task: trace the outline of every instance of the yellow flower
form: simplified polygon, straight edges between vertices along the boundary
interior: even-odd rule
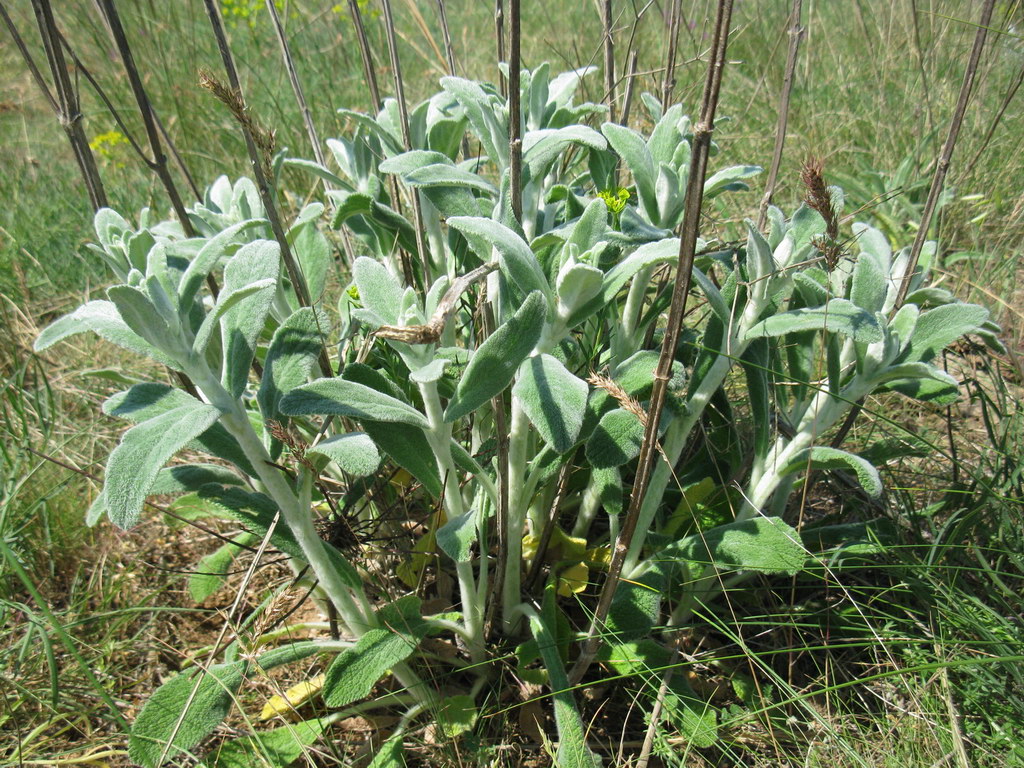
[[[597,193],[600,198],[604,201],[609,211],[613,214],[617,215],[623,211],[630,198],[630,192],[625,188],[619,188],[616,190],[602,190]]]

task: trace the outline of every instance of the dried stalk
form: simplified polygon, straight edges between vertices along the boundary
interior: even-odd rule
[[[172,207],[186,237],[193,237],[195,233],[186,211],[181,197],[168,170],[167,158],[163,151],[159,132],[154,119],[154,112],[133,57],[120,17],[113,0],[98,0],[100,9],[117,49],[140,113],[152,156],[144,161],[157,176],[169,197]]]
[[[496,43],[497,61],[500,63],[505,61],[504,10],[504,4],[503,0],[495,0],[495,21]],[[508,97],[508,85],[505,77],[499,66],[499,90],[502,95]]]
[[[373,104],[372,109],[376,111],[381,109],[383,103],[380,96],[372,53],[366,34],[357,0],[349,0],[349,8],[356,31],[365,76]]]
[[[894,306],[894,312],[903,305],[938,203],[957,140],[971,92],[986,39],[994,5],[994,0],[985,0],[980,16],[974,43],[958,99],[950,125],[948,134],[935,170],[919,228],[913,244],[907,265]]]
[[[49,0],[32,0],[32,5],[53,82],[53,93],[49,88],[20,38],[12,21],[2,5],[4,20],[30,70],[47,99],[68,139],[83,178],[92,208],[96,210],[107,206],[107,199],[100,175],[82,125],[78,93],[71,80],[62,51],[56,25]]]
[[[664,76],[662,90],[662,107],[667,111],[675,86],[675,61],[677,54],[680,24],[682,16],[681,5],[681,0],[673,0],[670,12],[670,18],[668,34],[669,40],[664,71]]]
[[[437,0],[439,19],[442,31],[446,57],[449,74],[454,76],[456,73],[456,65],[450,31],[445,8],[444,0]]]
[[[607,577],[579,657],[569,674],[570,683],[577,685],[593,661],[601,642],[601,633],[617,588],[628,549],[634,534],[657,454],[658,429],[667,393],[671,370],[691,282],[707,163],[726,58],[733,0],[718,0],[714,36],[699,120],[693,126],[692,154],[688,180],[684,217],[681,225],[679,256],[671,303],[648,410],[648,416],[628,511],[618,537]]]
[[[323,167],[327,165],[318,134],[297,72],[284,29],[274,0],[267,0],[266,6],[280,46],[283,62],[288,75],[293,94],[301,114],[316,162]],[[347,229],[341,228],[342,243],[348,263],[351,264],[356,260]],[[322,182],[326,191],[332,191],[333,185],[324,178]]]
[[[603,44],[604,59],[605,101],[608,108],[608,120],[616,123],[615,110],[615,100],[616,86],[613,29],[612,0],[603,0],[602,6]]]
[[[626,89],[624,97],[622,112],[620,116],[620,123],[623,125],[628,125],[633,99],[638,66],[638,51],[632,50],[630,53],[626,78]]]
[[[384,15],[387,40],[393,74],[404,147],[406,151],[412,150],[409,118],[402,74],[396,39],[394,22],[390,0],[381,0]],[[424,228],[419,193],[416,189],[411,189],[410,194],[413,209],[416,243],[422,271],[421,279],[424,287],[429,286],[431,275],[429,257],[424,239]],[[405,278],[408,285],[415,285],[411,267],[403,252],[403,267],[406,272]]]
[[[520,88],[521,52],[520,0],[509,0],[510,24],[510,51],[508,97],[509,113],[510,179],[512,209],[516,219],[522,223],[522,175],[521,92]]]
[[[260,126],[253,118],[246,105],[237,72],[227,39],[217,0],[204,0],[205,5],[229,81],[230,89],[226,88],[215,79],[201,74],[201,82],[231,109],[242,130],[258,190],[274,235],[281,249],[281,256],[297,299],[301,306],[311,306],[312,302],[304,278],[292,253],[270,186],[269,169],[273,144],[273,134]],[[333,372],[325,351],[321,348],[318,362],[323,376],[332,376]]]
[[[763,229],[767,219],[767,212],[775,190],[786,137],[792,87],[799,48],[806,29],[801,25],[802,9],[802,0],[793,0],[789,23],[789,45],[782,89],[778,109],[778,119],[772,160],[763,197],[761,201],[757,223],[757,229]]]

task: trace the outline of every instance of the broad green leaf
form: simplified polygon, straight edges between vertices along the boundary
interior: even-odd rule
[[[477,83],[457,77],[443,77],[440,82],[443,89],[454,97],[464,109],[474,133],[481,142],[488,157],[501,169],[506,168],[509,162],[508,130],[500,125],[492,100]]]
[[[613,150],[620,156],[632,175],[636,185],[638,196],[651,223],[658,223],[660,219],[655,189],[656,185],[655,171],[652,156],[642,136],[630,128],[613,123],[607,122],[602,125],[601,130]]]
[[[476,174],[449,164],[442,164],[438,163],[410,171],[401,175],[403,181],[411,187],[436,187],[440,186],[457,187],[479,191],[496,198],[498,194],[498,189]]]
[[[888,274],[882,271],[875,259],[862,253],[854,267],[850,292],[850,298],[853,303],[870,313],[880,312],[884,307],[890,283]]]
[[[966,334],[976,331],[988,319],[988,310],[978,305],[962,303],[956,303],[937,307],[921,313],[917,320],[909,347],[902,358],[908,361],[929,362],[945,348]]]
[[[426,634],[425,624],[421,635],[400,633],[388,628],[371,629],[363,635],[353,647],[341,653],[327,670],[323,696],[326,704],[333,708],[339,708],[367,697],[377,682],[383,678],[391,668],[407,659],[415,650],[419,642]]]
[[[205,671],[193,669],[179,674],[158,688],[143,707],[133,726],[129,741],[129,754],[132,760],[149,768],[155,768],[180,718],[181,725],[167,752],[167,758],[187,758],[191,749],[214,730],[226,716],[243,678],[245,662],[238,661],[228,664],[213,665]],[[194,688],[196,692],[185,716],[181,717]]]
[[[258,339],[262,333],[275,293],[273,286],[269,285],[226,310],[220,323],[223,353],[222,384],[235,398],[240,397],[245,388]],[[280,274],[280,247],[276,241],[260,240],[243,246],[228,262],[225,268],[222,295],[228,295],[255,283],[264,284],[268,280],[276,284]]]
[[[519,377],[513,388],[513,394],[521,403],[525,413],[547,443],[560,453],[566,453],[575,443],[583,423],[589,389],[586,383],[568,371],[563,364],[551,355],[543,354],[528,358],[520,367]]]
[[[763,170],[760,166],[742,165],[725,168],[717,172],[705,180],[703,191],[704,198],[709,199],[722,192],[743,190],[750,189],[744,181],[760,174]]]
[[[448,225],[471,239],[481,239],[498,251],[501,272],[526,295],[534,291],[539,291],[546,297],[550,297],[551,288],[535,255],[525,241],[511,229],[500,223],[491,219],[479,217],[454,217],[447,220]],[[490,261],[490,253],[477,253],[484,262]]]
[[[123,418],[134,423],[140,423],[175,408],[196,402],[190,395],[165,384],[155,383],[143,383],[115,395],[102,404],[103,413]],[[215,423],[186,447],[204,451],[233,463],[250,476],[255,476],[255,472],[238,443],[221,424]]]
[[[197,355],[203,354],[213,333],[219,326],[220,321],[224,314],[236,306],[243,300],[261,291],[267,291],[276,287],[276,278],[268,278],[236,289],[232,291],[222,291],[219,295],[215,306],[206,316],[196,335],[193,345],[193,353]]]
[[[365,433],[347,433],[333,436],[318,443],[307,451],[307,455],[317,455],[325,457],[334,462],[346,473],[356,477],[372,475],[380,465],[381,457],[372,439]]]
[[[617,408],[603,415],[586,445],[586,457],[594,468],[616,467],[628,463],[639,455],[644,433],[644,428],[636,414]]]
[[[111,520],[121,528],[130,528],[137,523],[144,501],[164,464],[189,442],[200,435],[217,422],[221,412],[215,407],[190,399],[191,403],[183,404],[133,427],[124,434],[120,443],[111,454],[107,463],[104,496]]]
[[[293,389],[282,399],[280,407],[282,412],[288,415],[335,414],[374,421],[403,423],[422,428],[429,428],[429,422],[419,411],[402,401],[364,385],[338,378],[324,378]]]
[[[449,739],[454,739],[473,729],[478,717],[478,711],[475,705],[473,697],[465,694],[445,697],[440,708],[436,713],[437,721],[441,728],[442,733]]]
[[[795,575],[804,567],[806,556],[797,531],[778,518],[756,517],[748,520],[721,525],[692,535],[665,548],[651,557],[651,560],[681,560],[723,568]]]
[[[847,469],[855,473],[861,486],[871,497],[879,498],[884,488],[877,470],[874,466],[859,456],[834,448],[822,446],[807,449],[798,453],[788,462],[777,470],[779,475],[783,475],[808,469],[818,470]]]
[[[607,146],[606,140],[600,133],[584,125],[572,125],[559,128],[548,128],[530,131],[523,137],[522,154],[523,164],[528,167],[532,178],[537,178],[551,162],[562,156],[568,146],[577,145],[591,149],[604,150]]]
[[[450,422],[469,414],[505,389],[511,381],[517,369],[535,347],[541,336],[546,316],[546,303],[542,293],[536,291],[529,294],[517,312],[490,335],[474,353],[444,414],[445,421]]]
[[[882,389],[894,391],[914,399],[938,405],[949,405],[957,401],[960,395],[958,385],[935,379],[909,378],[911,379],[894,379],[883,385]]]
[[[194,571],[189,575],[188,582],[189,593],[194,602],[201,603],[226,583],[228,573],[235,558],[247,546],[259,541],[258,537],[249,533],[243,533],[220,547],[212,553],[203,557],[196,566]]]
[[[318,163],[304,158],[285,158],[284,165],[303,169],[324,180],[333,186],[345,189],[350,188],[350,184],[346,181]]]
[[[204,485],[211,483],[221,483],[227,485],[242,485],[243,481],[235,472],[225,467],[211,464],[184,464],[164,468],[160,470],[149,492],[152,495],[173,495],[197,491]]]
[[[428,166],[440,164],[452,168],[456,167],[449,157],[440,152],[425,150],[416,149],[384,159],[377,168],[383,173],[405,175]]]
[[[847,336],[858,342],[874,343],[883,339],[883,333],[875,315],[862,309],[846,299],[837,298],[831,300],[823,307],[797,309],[771,316],[753,326],[745,335],[746,339],[765,337],[775,337],[804,331],[823,330]]]
[[[390,273],[384,265],[371,258],[361,257],[355,261],[353,268],[353,276],[359,292],[359,298],[365,308],[381,319],[378,324],[399,325],[399,311],[402,304],[403,289],[396,278]]]
[[[400,732],[394,735],[387,740],[377,753],[367,768],[406,768],[406,763],[404,759],[403,750],[404,734]]]
[[[125,324],[137,335],[156,348],[166,351],[168,343],[173,339],[171,330],[149,297],[141,289],[127,285],[118,285],[107,289],[107,296],[112,301]]]
[[[766,456],[769,446],[772,426],[770,410],[771,406],[768,378],[769,352],[767,340],[760,339],[749,344],[741,359],[746,379],[751,412],[751,425],[754,431],[754,452],[756,456]]]
[[[215,269],[222,259],[231,254],[240,243],[243,235],[249,230],[268,225],[265,220],[257,219],[244,221],[227,228],[206,241],[198,253],[190,262],[188,267],[182,277],[179,287],[179,304],[183,307],[190,306],[207,275]]]
[[[113,301],[95,300],[82,305],[73,312],[58,319],[42,331],[34,343],[35,351],[42,352],[61,340],[77,334],[92,331],[105,340],[132,352],[152,359],[175,370],[181,370],[180,366],[169,357],[136,333],[123,321]]]
[[[475,510],[470,510],[464,514],[451,519],[435,532],[438,546],[450,557],[457,562],[467,562],[471,559],[472,547],[477,538],[477,514]]]
[[[276,667],[302,660],[319,653],[325,650],[322,644],[316,641],[298,641],[291,642],[260,654],[256,660],[256,664],[264,671],[268,671]]]
[[[271,768],[286,768],[307,752],[307,748],[316,742],[326,728],[327,720],[316,718],[287,725],[223,743],[209,761],[210,768],[253,768],[253,766],[267,766]]]
[[[280,401],[289,391],[307,382],[323,346],[324,338],[328,328],[327,315],[305,306],[293,313],[275,332],[264,362],[264,371],[257,397],[264,421],[280,419]]]
[[[557,279],[556,287],[559,303],[559,312],[563,317],[570,318],[574,316],[577,310],[584,306],[601,292],[604,274],[601,270],[586,264],[567,264],[560,273]]]
[[[746,243],[746,257],[748,280],[754,282],[767,280],[775,271],[775,265],[772,251],[767,241],[748,219],[746,225],[748,232],[748,237]],[[766,285],[757,285],[758,289],[762,292],[768,290]]]

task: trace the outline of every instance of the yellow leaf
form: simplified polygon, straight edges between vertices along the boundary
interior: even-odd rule
[[[568,597],[575,593],[581,592],[587,587],[588,583],[589,569],[585,563],[580,562],[570,566],[560,573],[558,581],[557,594],[561,596]]]
[[[289,714],[322,689],[325,681],[325,674],[321,674],[311,679],[304,681],[288,689],[283,696],[275,695],[266,703],[260,715],[260,720],[267,720],[276,716]]]
[[[610,567],[612,556],[611,546],[605,546],[603,547],[598,547],[586,550],[585,557],[586,562],[591,566],[599,569],[605,572]]]

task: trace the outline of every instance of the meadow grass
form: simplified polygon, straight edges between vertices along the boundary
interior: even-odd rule
[[[724,745],[714,754],[682,747],[670,722],[659,731],[656,750],[665,764],[930,766],[957,763],[962,750],[975,765],[1024,765],[1022,585],[1021,366],[1016,356],[1024,331],[1019,255],[1024,231],[1022,103],[1012,101],[986,144],[986,136],[1024,64],[1021,3],[1001,3],[949,178],[951,193],[939,223],[945,281],[956,293],[989,306],[1006,329],[1007,360],[971,351],[965,373],[970,397],[947,413],[869,401],[870,418],[850,439],[862,447],[885,435],[903,440],[906,424],[943,449],[939,458],[906,457],[888,467],[901,546],[871,561],[862,578],[833,584],[825,573],[727,595],[733,623],[707,618],[708,645],[694,655],[699,675],[725,680],[735,720]],[[101,692],[123,706],[154,688],[161,633],[182,619],[180,583],[152,569],[139,579],[128,558],[153,549],[103,528],[84,530],[79,521],[95,489],[90,481],[39,456],[43,452],[82,470],[97,472],[115,438],[112,425],[96,416],[95,402],[116,387],[120,360],[85,341],[43,360],[28,353],[35,328],[105,281],[104,271],[83,245],[91,239],[91,212],[64,138],[12,48],[0,48],[0,67],[11,84],[0,106],[0,272],[5,337],[0,353],[3,393],[0,536],[37,590],[30,591],[7,559],[2,562],[0,665],[6,668],[0,731],[12,735],[2,761],[56,760],[97,748],[122,763],[123,738]],[[805,3],[805,25],[777,201],[788,207],[802,196],[797,170],[810,153],[825,159],[827,177],[845,187],[850,203],[901,244],[913,238],[974,33],[972,2]],[[200,187],[222,173],[234,178],[247,172],[244,144],[227,112],[196,84],[198,67],[220,68],[201,4],[140,2],[121,8],[151,99]],[[721,105],[716,140],[726,161],[769,164],[786,48],[787,0],[738,2]],[[281,9],[320,136],[339,135],[338,107],[370,108],[346,5],[287,2]],[[262,3],[242,3],[251,12],[230,18],[229,31],[252,109],[294,156],[311,156]],[[548,60],[555,69],[600,64],[600,17],[594,4],[536,3],[523,10],[525,66]],[[155,179],[116,136],[113,120],[83,82],[85,122],[113,208],[126,214],[169,205]],[[125,79],[92,3],[71,0],[57,10],[71,43],[135,131],[140,127]],[[407,92],[416,102],[447,72],[433,4],[395,2]],[[491,2],[448,2],[458,74],[496,80]],[[637,13],[638,91],[656,91],[664,55],[664,4],[615,3],[619,63]],[[712,2],[685,2],[675,97],[693,111],[699,98]],[[735,239],[743,216],[753,216],[761,190],[708,209],[706,233]],[[392,93],[380,19],[365,15],[383,93]],[[286,177],[292,207],[314,192],[307,177]],[[17,7],[14,19],[32,44],[31,14]],[[78,659],[61,645],[61,631],[74,639]],[[600,101],[600,79],[592,78],[586,96]],[[736,680],[757,683],[737,692]]]

